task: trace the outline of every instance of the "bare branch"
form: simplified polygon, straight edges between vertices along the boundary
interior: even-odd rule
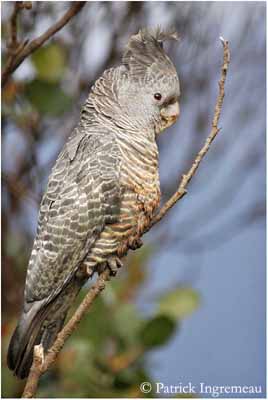
[[[11,68],[13,60],[18,52],[19,50],[19,45],[17,37],[17,18],[20,10],[24,8],[23,6],[23,2],[19,1],[16,1],[14,5],[13,11],[11,15],[9,25],[10,25],[9,30],[10,28],[10,39],[7,44],[7,60],[5,68],[2,74],[2,78],[4,75],[4,71],[7,70],[7,71]]]
[[[54,24],[46,31],[43,34],[29,42],[27,40],[20,44],[17,48],[15,54],[11,54],[2,73],[2,87],[4,87],[11,75],[28,56],[40,47],[57,32],[63,28],[84,6],[87,3],[78,1],[73,3],[67,12]],[[12,41],[15,37],[17,41],[16,30],[15,26],[16,24],[17,11],[16,14],[13,18],[14,20],[12,23]],[[15,6],[16,8],[17,1]]]
[[[18,44],[17,37],[17,18],[19,11],[22,7],[22,2],[16,1],[14,5],[13,13],[12,14],[10,20],[10,31],[11,41],[9,45],[9,49],[15,50]]]
[[[56,359],[58,354],[63,347],[66,341],[75,329],[82,318],[88,310],[95,299],[98,295],[105,287],[105,282],[110,279],[110,273],[109,269],[105,269],[100,275],[97,280],[96,284],[92,286],[80,305],[74,314],[63,328],[58,335],[56,340],[46,355],[42,363],[40,362],[39,351],[38,346],[35,346],[33,365],[32,365],[22,397],[25,398],[33,398],[36,392],[39,379],[42,374],[49,369]]]
[[[40,375],[40,371],[42,371],[42,367],[44,362],[44,350],[42,344],[34,346],[34,352],[33,361],[28,379],[22,396],[24,398],[32,398],[33,396],[36,392]]]
[[[187,192],[186,188],[196,172],[201,162],[208,151],[211,144],[220,130],[220,128],[218,128],[218,124],[221,112],[224,96],[224,88],[228,67],[230,60],[230,52],[228,42],[221,38],[220,39],[223,45],[224,52],[223,63],[221,70],[221,77],[219,83],[219,91],[216,102],[212,124],[212,128],[210,133],[206,140],[204,145],[199,152],[196,157],[191,167],[187,173],[183,175],[178,189],[168,201],[164,205],[157,214],[156,214],[147,230],[148,231],[154,225],[162,219],[169,209],[173,207],[177,201],[181,199]]]
[[[110,272],[107,267],[100,275],[97,280],[96,284],[92,286],[82,302],[74,314],[58,335],[56,340],[53,345],[48,351],[42,364],[38,359],[36,347],[34,361],[27,382],[23,396],[29,398],[34,396],[36,392],[39,378],[53,364],[68,338],[76,328],[78,324],[89,309],[95,299],[104,288],[106,283],[110,278]],[[214,112],[211,131],[204,145],[196,157],[191,167],[187,173],[183,175],[178,189],[154,217],[148,226],[141,232],[141,236],[150,229],[154,225],[161,220],[171,207],[172,207],[187,193],[186,188],[196,172],[201,162],[219,131],[218,124],[222,107],[224,95],[224,87],[230,59],[230,54],[228,42],[221,39],[224,51],[223,62],[221,70],[221,77],[219,83],[219,91]]]

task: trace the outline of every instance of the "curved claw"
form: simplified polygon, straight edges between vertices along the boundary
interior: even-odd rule
[[[135,250],[141,247],[142,247],[143,243],[141,239],[140,238],[137,238],[133,239],[133,240],[129,242],[129,247],[131,250]]]
[[[86,262],[83,264],[82,264],[76,273],[76,278],[80,280],[87,280],[92,277],[94,273],[94,269],[89,264],[88,266]]]
[[[114,257],[110,257],[107,261],[107,264],[110,270],[110,274],[111,276],[115,276],[119,268],[121,268],[123,265],[122,261],[117,257],[115,256]]]

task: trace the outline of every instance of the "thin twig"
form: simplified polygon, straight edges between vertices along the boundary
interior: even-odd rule
[[[224,88],[228,67],[230,60],[230,52],[228,42],[221,38],[220,39],[223,45],[224,51],[223,64],[221,70],[221,77],[219,83],[219,91],[214,112],[211,131],[205,142],[204,146],[201,149],[197,155],[191,167],[187,173],[183,175],[181,181],[177,190],[173,195],[164,205],[160,210],[154,217],[150,225],[147,229],[147,232],[154,225],[159,222],[174,204],[184,196],[187,192],[186,188],[189,183],[194,175],[204,157],[208,151],[211,144],[217,135],[221,128],[218,128],[218,124],[221,112],[224,96]]]
[[[15,50],[18,44],[17,37],[17,17],[19,12],[22,8],[22,2],[20,1],[15,1],[13,12],[10,19],[10,31],[11,41],[9,45],[9,49]]]
[[[57,32],[63,28],[84,6],[87,3],[78,1],[72,4],[67,12],[54,24],[46,31],[38,37],[29,42],[26,40],[19,46],[17,51],[9,58],[6,64],[2,73],[2,87],[5,86],[10,76],[27,57],[37,49],[40,47]]]
[[[22,397],[29,398],[34,396],[36,392],[39,379],[42,374],[47,371],[50,366],[54,363],[65,342],[75,329],[82,318],[86,313],[95,299],[105,287],[105,283],[110,279],[110,273],[109,269],[105,269],[98,278],[96,283],[89,291],[82,302],[69,321],[59,333],[56,340],[52,346],[48,351],[42,363],[38,354],[41,346],[35,346],[34,357],[33,363],[26,385],[24,392]],[[224,50],[223,64],[221,70],[221,77],[219,83],[219,91],[214,112],[211,131],[204,145],[198,154],[188,172],[183,176],[178,189],[175,193],[166,203],[154,217],[149,227],[145,227],[143,234],[149,230],[154,225],[161,220],[171,207],[186,194],[186,187],[196,172],[201,162],[219,131],[218,124],[222,107],[224,95],[224,86],[230,59],[230,54],[228,42],[220,38],[222,42]]]
[[[19,44],[17,36],[17,18],[20,10],[24,8],[23,6],[23,2],[19,1],[16,1],[14,5],[13,11],[11,15],[9,25],[10,35],[10,39],[7,43],[7,59],[5,67],[5,71],[6,69],[8,71],[11,67],[14,59],[19,50]],[[3,77],[4,73],[4,71],[2,75]]]

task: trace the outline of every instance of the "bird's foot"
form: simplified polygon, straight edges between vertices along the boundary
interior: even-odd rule
[[[79,280],[87,280],[93,276],[94,272],[94,268],[85,261],[80,267],[76,273],[76,278]]]
[[[110,274],[111,276],[115,276],[117,273],[118,269],[122,267],[123,265],[123,264],[119,257],[115,256],[110,256],[107,261],[107,265],[110,270]]]
[[[131,250],[135,250],[141,247],[142,247],[143,243],[141,239],[139,238],[134,238],[130,239],[130,240],[128,244],[128,246]]]

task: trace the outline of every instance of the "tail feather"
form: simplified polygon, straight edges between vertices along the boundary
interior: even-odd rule
[[[38,321],[38,316],[40,312],[41,305],[40,302],[35,302],[28,312],[23,312],[20,319],[18,324],[12,337],[9,345],[7,359],[8,367],[12,370],[14,370],[14,373],[19,376],[22,377],[20,373],[17,372],[19,366],[25,355],[26,350],[29,342],[36,338],[37,340],[38,333],[39,331],[37,323]]]
[[[74,279],[60,292],[52,299],[46,299],[26,304],[31,307],[22,314],[17,327],[11,339],[9,346],[7,358],[8,367],[12,370],[17,377],[23,379],[28,376],[33,360],[33,350],[35,345],[42,343],[45,352],[51,347],[63,325],[68,311],[85,280]]]
[[[64,314],[64,315],[52,324],[51,324],[45,329],[44,330],[42,335],[41,342],[43,346],[44,349],[47,350],[52,346],[58,334],[61,330],[63,326],[67,313]]]
[[[35,345],[42,343],[45,351],[46,351],[53,342],[58,332],[61,328],[64,322],[65,316],[55,323],[53,325],[52,329],[50,329],[50,325],[44,327],[44,322],[47,317],[50,307],[40,307],[40,305],[34,303],[29,313],[23,312],[16,329],[12,337],[9,345],[7,359],[8,367],[13,370],[15,375],[22,379],[28,376],[33,359],[33,350]],[[44,343],[43,342],[43,337],[45,338]]]
[[[44,327],[44,321],[48,313],[42,316],[37,315],[32,322],[31,326],[24,323],[25,319],[23,314],[11,339],[8,351],[7,359],[8,367],[12,370],[16,376],[22,379],[26,378],[29,374],[30,369],[33,361],[33,350],[35,345],[42,343],[45,352],[49,349],[55,340],[58,333],[61,329],[64,323],[66,317],[66,313],[56,321]]]

